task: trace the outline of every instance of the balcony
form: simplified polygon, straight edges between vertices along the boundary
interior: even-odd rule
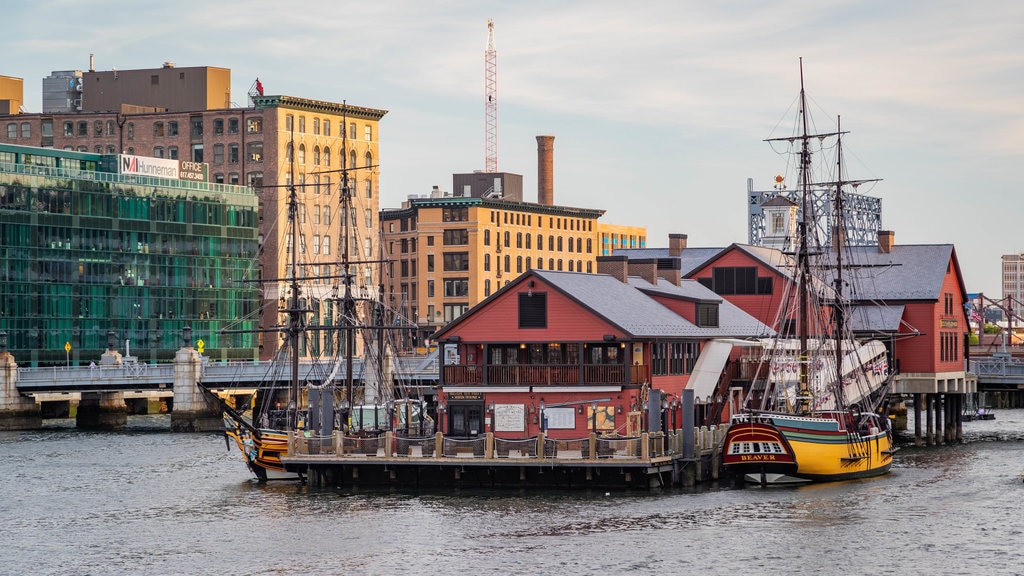
[[[638,384],[649,381],[649,370],[647,365],[596,365],[587,364],[583,365],[444,365],[442,383],[446,385],[541,386],[608,385]],[[627,367],[629,380],[626,381]]]

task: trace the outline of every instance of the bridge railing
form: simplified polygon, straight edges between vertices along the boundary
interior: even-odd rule
[[[153,364],[147,363],[125,362],[117,365],[33,367],[19,367],[17,385],[19,391],[26,394],[55,392],[158,390],[172,390],[174,377],[174,363]],[[212,389],[226,389],[234,386],[267,382],[288,382],[291,378],[290,366],[267,361],[242,361],[216,362],[204,357],[202,367],[202,382]],[[304,381],[319,382],[327,371],[316,368],[323,365],[308,361],[300,361],[300,378]],[[406,374],[407,379],[428,382],[436,381],[438,374],[435,367],[427,365],[418,371]],[[353,374],[362,374],[361,364],[357,362],[353,368]],[[343,369],[336,379],[344,379]]]
[[[973,358],[969,363],[969,371],[979,376],[1018,377],[1024,378],[1024,360],[1018,359],[1007,355],[1005,356],[997,356],[977,358]]]

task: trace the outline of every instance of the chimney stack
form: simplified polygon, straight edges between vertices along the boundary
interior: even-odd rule
[[[538,204],[549,206],[554,206],[553,191],[553,146],[554,136],[546,135],[536,136],[538,147]]]
[[[658,276],[667,280],[677,286],[681,285],[681,265],[680,260],[674,259],[669,262],[659,265],[657,271]]]
[[[636,276],[641,278],[651,284],[657,287],[659,276],[657,263],[657,259],[641,259],[639,260],[627,261],[628,276]]]
[[[684,249],[686,249],[688,236],[685,234],[669,234],[669,257],[679,257]]]
[[[882,230],[878,232],[878,245],[879,253],[887,254],[890,253],[894,245],[894,231]]]
[[[629,267],[628,257],[624,255],[611,255],[607,256],[599,256],[596,258],[597,264],[597,273],[610,275],[616,278],[621,282],[626,283],[628,279],[628,265]]]

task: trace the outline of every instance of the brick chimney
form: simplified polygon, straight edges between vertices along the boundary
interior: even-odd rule
[[[623,283],[627,283],[629,265],[627,256],[623,255],[610,255],[608,256],[599,256],[596,258],[597,264],[597,273],[602,274],[607,274],[616,278]]]
[[[554,136],[546,135],[536,136],[538,147],[538,204],[550,206],[554,205],[553,192],[553,146]]]
[[[894,231],[882,230],[878,232],[878,247],[879,253],[887,254],[890,253],[894,245]]]
[[[669,234],[669,257],[679,257],[684,249],[687,247],[687,240],[688,238],[686,234]]]
[[[641,278],[653,285],[657,285],[658,279],[657,259],[640,259],[628,261],[628,276],[636,276]]]
[[[657,272],[658,276],[667,280],[678,287],[681,283],[681,266],[680,261],[676,259],[673,259],[666,263],[664,262],[658,267]]]

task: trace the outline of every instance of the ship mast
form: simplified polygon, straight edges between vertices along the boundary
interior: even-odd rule
[[[843,203],[842,142],[841,117],[837,116],[837,136],[835,216],[836,220],[832,234],[832,242],[836,255],[835,292],[833,308],[835,341],[836,388],[835,392],[837,408],[845,408],[845,400],[843,392],[843,372],[842,368],[843,352],[842,344],[845,333],[845,311],[843,299],[843,265],[842,254],[845,247],[845,219]]]
[[[342,310],[342,333],[345,338],[346,371],[345,384],[345,398],[342,411],[346,416],[354,404],[353,360],[355,353],[355,336],[353,328],[356,311],[355,303],[352,292],[352,282],[351,263],[349,259],[349,254],[353,247],[349,245],[350,240],[348,236],[349,228],[351,197],[351,191],[348,174],[350,169],[355,168],[347,165],[348,161],[347,138],[348,129],[347,114],[347,103],[343,101],[343,127],[342,166],[341,215],[343,226],[342,234],[344,238],[342,256],[342,280],[344,284],[344,296]]]
[[[295,184],[294,131],[294,126],[289,144],[291,153],[290,180],[288,188],[288,218],[291,228],[291,272],[288,279],[290,285],[291,295],[290,303],[285,311],[288,315],[287,336],[289,345],[291,349],[291,382],[290,397],[288,407],[288,419],[289,427],[293,430],[297,428],[300,397],[299,390],[299,335],[303,330],[304,318],[299,306],[299,298],[300,288],[297,277],[299,244],[298,223],[298,202]]]
[[[810,212],[809,202],[810,192],[810,167],[811,155],[809,145],[810,138],[809,134],[802,62],[800,58],[800,95],[799,112],[801,119],[800,157],[799,180],[801,188],[801,217],[798,223],[797,272],[799,339],[800,343],[798,363],[799,367],[799,392],[797,402],[797,410],[802,414],[810,409],[810,394],[808,378],[809,300],[809,288],[807,284],[811,279],[810,269],[807,226]]]

